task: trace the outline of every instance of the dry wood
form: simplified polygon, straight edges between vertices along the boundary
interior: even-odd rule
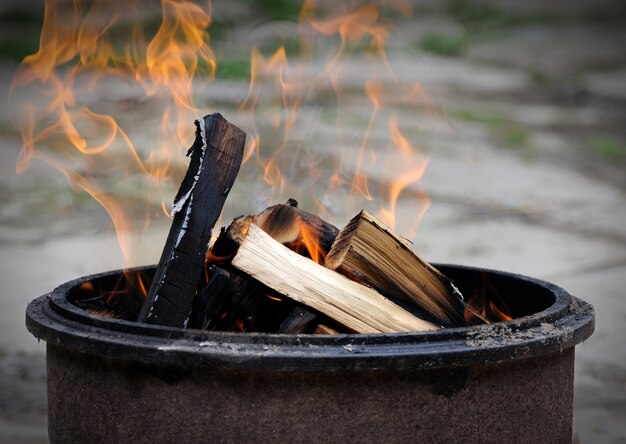
[[[333,328],[330,327],[323,324],[318,324],[314,332],[316,334],[326,334],[324,335],[333,334],[339,334],[339,332]]]
[[[242,160],[246,134],[226,120],[217,112],[196,121],[197,130],[195,141],[188,153],[191,157],[190,166],[176,196],[172,212],[173,222],[151,287],[138,318],[139,322],[181,327],[186,326],[191,312],[193,299],[202,278],[203,268],[208,249],[211,232],[239,170]]]
[[[297,207],[298,203],[295,199],[289,199],[286,204],[280,204],[269,207],[257,215],[247,216],[241,216],[235,219],[227,228],[222,230],[211,251],[209,262],[219,262],[232,257],[243,240],[251,223],[255,224],[269,234],[272,238],[299,253],[308,257],[313,257],[316,262],[322,262],[329,250],[339,231],[336,227],[314,214],[302,210]]]
[[[365,211],[361,211],[339,234],[325,260],[325,266],[360,282],[364,282],[398,303],[407,303],[416,304],[419,308],[419,315],[441,326],[450,327],[464,325],[464,304],[459,292],[444,275],[411,250],[407,241],[396,234],[388,227]]]
[[[275,240],[254,224],[250,224],[245,237],[232,261],[232,265],[285,296],[325,314],[342,325],[357,333],[385,333],[411,331],[434,330],[438,327],[413,315],[370,288],[363,286],[308,259],[295,253]]]

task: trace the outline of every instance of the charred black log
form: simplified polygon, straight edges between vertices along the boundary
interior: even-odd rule
[[[200,292],[194,303],[189,328],[197,328],[205,330],[259,332],[276,333],[297,305],[292,301],[283,297],[271,289],[250,277],[232,268],[228,269],[213,265],[209,270],[209,280],[207,284]]]
[[[206,286],[203,288],[194,301],[193,308],[188,327],[206,330],[217,330],[221,317],[231,309],[231,300],[233,293],[233,282],[229,272],[219,267],[214,266],[209,269],[209,280]]]
[[[297,334],[307,332],[308,327],[312,326],[317,319],[317,315],[301,306],[296,306],[278,328],[277,333],[288,334]]]
[[[197,128],[195,141],[188,153],[191,157],[190,165],[176,197],[172,211],[173,222],[151,287],[138,319],[140,322],[179,327],[186,327],[189,318],[195,293],[202,278],[203,268],[213,227],[219,216],[226,198],[235,180],[241,164],[245,142],[245,133],[225,120],[218,112],[195,121]]]

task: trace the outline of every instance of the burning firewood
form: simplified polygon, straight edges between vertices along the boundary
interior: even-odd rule
[[[201,279],[212,230],[239,170],[242,161],[245,142],[245,133],[225,120],[218,112],[195,121],[197,128],[195,141],[188,153],[191,157],[190,166],[176,196],[172,212],[173,222],[151,287],[138,318],[139,322],[181,327],[186,326],[191,312],[193,299]]]
[[[281,331],[286,321],[297,308],[295,302],[282,296],[266,286],[235,269],[227,269],[213,265],[209,271],[209,280],[207,284],[199,293],[194,303],[188,327],[206,330],[274,333],[279,332],[288,333],[288,331]],[[289,331],[290,334],[297,331]],[[302,328],[306,327],[305,323]]]
[[[300,209],[295,199],[289,199],[286,204],[280,204],[269,207],[256,215],[238,217],[225,229],[223,229],[211,250],[211,257],[219,259],[232,257],[245,237],[249,226],[253,223],[270,235],[273,239],[306,256],[311,258],[317,262],[322,262],[332,245],[339,231],[336,227],[314,214]]]
[[[440,326],[463,325],[463,302],[454,295],[454,287],[443,275],[411,252],[404,241],[365,212],[354,218],[342,232],[316,215],[298,209],[296,200],[270,207],[258,214],[236,218],[220,235],[212,248],[208,250],[211,232],[241,164],[246,135],[217,113],[197,121],[196,141],[190,150],[190,166],[176,197],[172,213],[174,219],[154,280],[138,318],[142,322],[181,327],[189,326],[206,329],[276,332],[294,334],[313,330],[317,324],[324,324],[319,331],[329,332],[346,329],[359,333],[415,331],[436,329]],[[419,318],[410,312],[412,303],[419,306]],[[203,266],[211,266],[207,281],[203,276]],[[357,282],[353,282],[332,269],[339,271]],[[318,265],[325,261],[328,268]],[[336,327],[326,327],[327,322]]]
[[[388,227],[365,211],[361,211],[338,235],[325,260],[325,266],[360,282],[364,282],[392,300],[402,304],[415,304],[419,309],[419,316],[441,326],[452,327],[465,325],[464,315],[465,305],[460,294],[454,285],[440,272],[412,251],[407,241],[396,234]]]
[[[234,267],[246,273],[281,294],[325,314],[350,330],[360,333],[385,333],[411,331],[434,330],[437,326],[416,317],[370,288],[363,286],[296,253],[275,240],[255,224],[250,224],[244,239],[232,261]]]
[[[317,262],[322,262],[339,232],[336,227],[314,214],[300,209],[295,199],[288,199],[287,204],[278,204],[270,207],[255,215],[236,217],[228,227],[222,229],[220,235],[212,247],[207,259],[207,265],[218,264],[228,267],[229,262],[237,251],[247,232],[249,227],[253,223],[261,228],[274,239],[296,252]],[[287,334],[296,334],[302,332],[317,321],[318,316],[298,304],[275,332]],[[245,316],[251,319],[264,316],[262,312],[253,313],[254,304],[249,304]],[[251,279],[244,276],[237,276],[240,281]],[[263,310],[263,306],[258,306],[259,310]]]

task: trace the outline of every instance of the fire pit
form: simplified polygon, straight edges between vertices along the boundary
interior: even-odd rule
[[[76,306],[84,283],[113,290],[123,275],[119,270],[70,281],[29,304],[25,321],[30,332],[47,342],[49,433],[51,442],[174,442],[560,442],[571,442],[574,365],[574,346],[591,335],[594,327],[593,308],[555,285],[516,274],[442,264],[438,267],[467,295],[487,282],[509,306],[514,320],[485,325],[415,333],[386,334],[294,335],[213,332],[158,326],[96,316]],[[155,267],[132,269],[147,281],[153,278]]]

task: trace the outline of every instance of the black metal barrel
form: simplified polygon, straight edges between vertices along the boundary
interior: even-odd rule
[[[553,284],[511,273],[449,265],[436,265],[467,295],[486,282],[511,309],[514,320],[487,325],[403,334],[298,335],[210,332],[170,328],[94,316],[74,305],[74,292],[87,282],[112,288],[123,272],[115,271],[76,279],[31,302],[26,313],[27,328],[38,338],[47,341],[49,435],[52,442],[325,442],[445,442],[516,443],[521,442],[570,443],[572,438],[574,346],[593,334],[594,308]],[[132,270],[150,274],[153,267]]]

